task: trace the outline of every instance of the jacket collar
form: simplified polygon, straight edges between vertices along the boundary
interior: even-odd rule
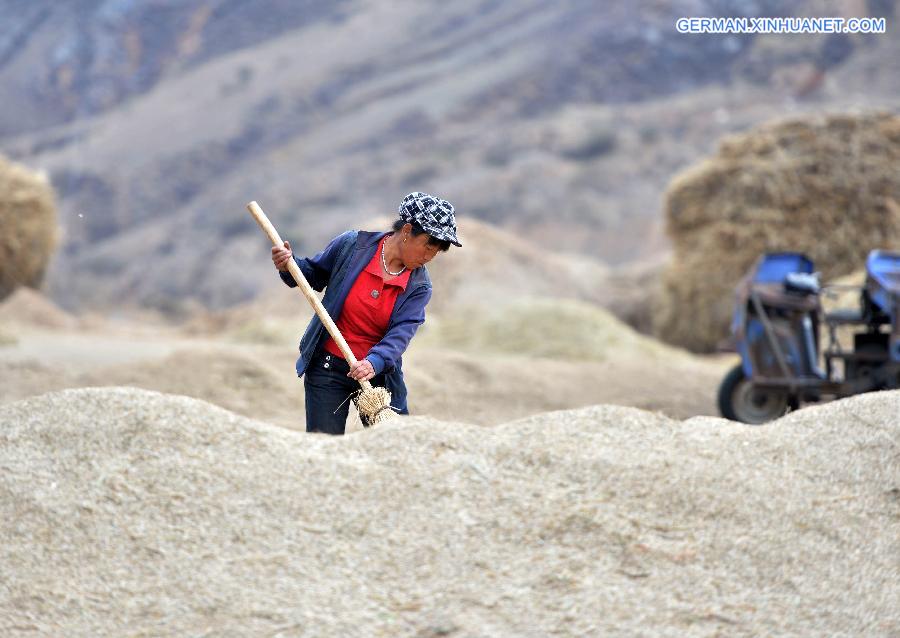
[[[376,246],[381,239],[381,238],[390,233],[384,232],[359,231],[357,237],[357,248],[370,248]]]

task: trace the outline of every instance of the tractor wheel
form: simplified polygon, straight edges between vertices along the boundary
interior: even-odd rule
[[[789,407],[796,403],[791,401],[788,391],[776,388],[763,388],[755,386],[745,375],[742,366],[738,364],[728,372],[720,385],[718,395],[718,406],[721,414],[725,418],[750,424],[759,425],[778,418],[786,413]]]

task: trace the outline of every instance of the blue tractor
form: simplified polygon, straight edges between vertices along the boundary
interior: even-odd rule
[[[738,285],[730,338],[722,349],[740,353],[741,363],[730,370],[721,383],[718,394],[718,408],[725,418],[760,425],[806,403],[838,398],[869,391],[900,388],[900,253],[875,249],[869,254],[866,263],[866,280],[862,288],[821,285],[812,261],[801,253],[768,253],[761,256]],[[823,312],[822,297],[847,288],[857,291],[859,301],[856,307]],[[851,332],[852,348],[839,342],[838,329]],[[827,346],[822,349],[820,331],[827,329]]]

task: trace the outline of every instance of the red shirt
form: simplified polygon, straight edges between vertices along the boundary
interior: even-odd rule
[[[340,315],[335,322],[357,360],[364,358],[371,348],[384,337],[397,298],[406,287],[410,276],[408,269],[398,276],[385,281],[382,277],[381,253],[386,236],[381,241],[373,257],[356,279],[345,301]],[[329,335],[323,347],[327,352],[344,358],[335,341]]]

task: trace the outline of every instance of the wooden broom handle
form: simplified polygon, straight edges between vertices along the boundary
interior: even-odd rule
[[[297,265],[292,256],[288,263],[288,269],[301,291],[309,302],[327,330],[338,346],[344,357],[352,366],[357,360],[337,327]],[[278,233],[256,201],[252,201],[246,206],[259,226],[268,237],[274,246],[282,248],[284,243]],[[371,384],[367,381],[359,381],[364,390],[371,390]]]

